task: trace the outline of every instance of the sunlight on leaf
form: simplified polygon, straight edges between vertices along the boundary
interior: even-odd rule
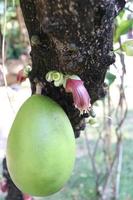
[[[133,20],[124,20],[117,26],[114,37],[114,42],[118,42],[120,38],[120,36],[125,34],[132,28],[133,24]]]
[[[126,41],[122,44],[122,48],[124,52],[125,52],[127,56],[133,56],[133,39],[130,39]]]

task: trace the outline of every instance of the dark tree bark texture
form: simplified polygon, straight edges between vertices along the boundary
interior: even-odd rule
[[[109,66],[116,60],[113,51],[113,22],[117,12],[121,9],[124,4],[124,1],[108,0],[31,0],[20,0],[21,6],[25,21],[28,30],[31,43],[31,47],[32,71],[30,75],[30,79],[33,93],[35,92],[35,85],[38,80],[43,84],[43,90],[42,94],[49,96],[60,104],[68,115],[74,129],[75,137],[79,137],[80,130],[83,130],[85,126],[84,121],[85,115],[80,115],[79,111],[74,107],[72,97],[70,94],[66,94],[63,88],[55,88],[52,83],[48,83],[45,79],[46,73],[52,70],[56,70],[64,73],[65,74],[74,74],[80,76],[84,83],[91,97],[91,103],[105,96],[106,90],[104,83],[105,74]]]
[[[74,106],[71,94],[67,94],[62,87],[56,88],[52,83],[48,83],[45,78],[46,73],[52,70],[56,70],[65,74],[78,75],[83,81],[91,97],[91,103],[93,104],[96,100],[104,97],[106,93],[106,88],[104,82],[106,72],[111,64],[116,60],[113,51],[113,26],[114,18],[125,5],[125,0],[20,0],[21,7],[26,25],[28,30],[31,43],[31,50],[32,70],[29,77],[31,82],[32,92],[36,93],[36,83],[41,82],[43,86],[42,94],[50,97],[59,103],[63,108],[67,114],[72,124],[75,133],[75,137],[79,136],[81,130],[83,130],[85,126],[84,120],[88,115],[84,114],[80,115],[79,111]],[[17,190],[12,183],[10,177],[5,174],[4,175],[10,183],[11,188],[6,199],[15,200],[23,199],[21,192]],[[4,168],[7,170],[5,165]]]
[[[60,104],[68,115],[74,129],[75,137],[79,137],[80,130],[83,130],[85,126],[84,119],[88,115],[80,115],[79,111],[74,107],[72,97],[70,94],[66,94],[63,87],[55,88],[52,83],[48,83],[45,79],[46,73],[52,70],[56,70],[64,73],[65,74],[74,74],[80,76],[84,83],[91,97],[91,103],[105,96],[106,90],[104,83],[105,74],[110,64],[114,63],[115,59],[113,51],[113,22],[117,12],[122,6],[114,0],[75,0],[20,0],[21,6],[25,21],[28,30],[31,43],[31,47],[32,71],[30,75],[30,79],[33,93],[35,93],[35,85],[37,81],[41,82],[43,86],[43,90],[42,94],[49,96]]]

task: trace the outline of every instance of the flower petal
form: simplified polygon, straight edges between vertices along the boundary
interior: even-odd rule
[[[65,90],[66,92],[70,92],[72,93],[75,107],[79,109],[81,113],[83,112],[87,112],[89,111],[91,106],[90,101],[91,100],[87,90],[84,85],[83,81],[78,79],[74,79],[68,78],[66,81]]]
[[[30,195],[26,194],[24,194],[23,197],[24,200],[33,200],[33,199]]]
[[[26,80],[27,76],[25,74],[23,69],[22,69],[18,72],[17,77],[17,82],[21,83]]]
[[[0,189],[3,193],[8,191],[8,185],[6,179],[2,179],[2,181],[0,183]]]

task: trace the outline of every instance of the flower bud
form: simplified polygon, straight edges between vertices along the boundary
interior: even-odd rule
[[[8,185],[6,179],[2,179],[2,181],[0,183],[0,190],[4,193],[8,191]]]
[[[30,71],[31,71],[31,67],[32,66],[28,65],[26,66],[18,72],[17,77],[17,82],[21,83],[27,79]]]
[[[69,77],[66,81],[65,87],[65,91],[69,93],[69,92],[72,93],[73,98],[75,107],[78,109],[79,109],[80,113],[87,112],[89,112],[91,106],[90,101],[91,100],[87,90],[84,85],[83,81],[79,79],[79,76],[78,79],[71,79],[74,77]]]
[[[33,200],[33,199],[30,195],[26,194],[24,194],[23,197],[24,200]]]
[[[22,69],[18,72],[17,77],[17,82],[21,83],[26,80],[27,76],[25,74],[23,69]]]

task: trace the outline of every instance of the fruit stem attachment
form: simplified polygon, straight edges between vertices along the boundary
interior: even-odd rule
[[[41,95],[42,91],[42,84],[39,82],[37,82],[36,85],[36,94],[37,94]]]

